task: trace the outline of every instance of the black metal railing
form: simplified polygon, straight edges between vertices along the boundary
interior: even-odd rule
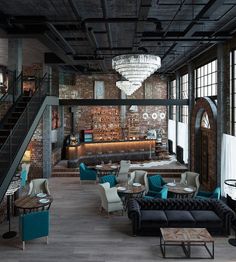
[[[10,134],[0,149],[0,185],[1,185],[11,166],[17,153],[21,146],[41,106],[44,99],[45,99],[46,95],[50,95],[50,91],[49,88],[50,84],[50,80],[45,73],[43,78],[37,80],[36,89],[26,107],[11,131],[10,130]]]

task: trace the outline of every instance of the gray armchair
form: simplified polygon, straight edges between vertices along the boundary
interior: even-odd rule
[[[199,174],[194,172],[187,171],[187,172],[181,174],[181,178],[180,183],[181,184],[188,186],[196,187],[196,190],[195,195],[196,195],[199,189],[200,185],[199,178]]]
[[[48,185],[48,179],[35,179],[31,181],[29,185],[29,190],[28,195],[33,196],[37,195],[39,193],[44,193],[48,195],[50,195],[50,193]]]
[[[128,174],[130,166],[130,160],[121,160],[120,163],[120,168],[118,174],[118,183],[123,184],[128,182]]]
[[[100,184],[98,185],[99,189],[100,196],[101,200],[101,211],[103,209],[107,211],[109,217],[109,213],[115,211],[122,211],[123,214],[123,204],[117,192],[117,188],[115,187],[110,188],[110,183],[106,182],[107,183]]]
[[[134,171],[129,174],[128,185],[132,185],[134,183],[140,183],[140,184],[145,186],[145,191],[148,192],[148,186],[147,175],[147,171],[141,170],[136,170]]]

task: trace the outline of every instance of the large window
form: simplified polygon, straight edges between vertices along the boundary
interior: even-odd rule
[[[236,50],[235,50],[230,53],[230,81],[231,99],[231,134],[235,136],[236,136]]]
[[[170,98],[172,99],[176,99],[176,80],[174,80],[170,82]],[[176,120],[176,106],[171,106],[170,109],[170,119],[175,120]]]
[[[217,60],[215,60],[211,62],[200,67],[195,70],[196,82],[196,97],[215,96],[217,95]]]
[[[180,98],[183,99],[188,99],[188,74],[184,74],[186,75],[181,76],[180,81],[180,89],[181,87],[180,94]],[[180,116],[180,121],[187,124],[188,122],[188,106],[185,105],[180,107],[181,111]]]

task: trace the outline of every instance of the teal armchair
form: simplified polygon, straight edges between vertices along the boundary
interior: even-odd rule
[[[150,191],[143,197],[146,199],[152,199],[156,198],[167,199],[168,192],[168,188],[164,186],[164,187],[161,188],[161,186],[158,190],[160,191]]]
[[[221,190],[220,187],[216,187],[214,191],[212,192],[198,191],[197,195],[196,196],[197,199],[207,199],[209,198],[220,199],[221,194]]]
[[[165,186],[166,183],[163,178],[159,175],[154,175],[156,176],[148,176],[148,191],[146,195],[144,196],[147,198],[161,198],[166,199],[167,197],[168,192],[168,188],[166,187]]]
[[[33,239],[42,237],[46,237],[46,239],[48,244],[49,226],[49,212],[50,211],[46,210],[44,211],[34,212],[26,214],[20,215],[19,220],[19,230],[21,239],[23,242],[23,251],[25,248],[25,241],[31,240]]]
[[[80,167],[79,165],[80,171],[80,184],[82,180],[88,180],[95,181],[96,183],[97,177],[97,172],[93,169],[87,167],[84,163],[80,163]]]
[[[102,184],[107,182],[109,183],[111,188],[116,186],[117,184],[118,183],[115,175],[107,175],[100,178],[100,183]]]

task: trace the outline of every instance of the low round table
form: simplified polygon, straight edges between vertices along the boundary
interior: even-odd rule
[[[193,197],[196,191],[196,189],[197,188],[193,187],[178,183],[166,183],[168,184],[164,185],[168,187],[168,192],[172,193],[175,198],[188,198]]]
[[[53,202],[53,198],[49,195],[46,196],[42,198],[35,196],[25,196],[20,198],[15,201],[15,205],[17,207],[15,208],[22,209],[24,213],[30,212],[33,210],[37,210],[41,208],[44,209],[46,206],[48,210],[49,209],[52,202]],[[44,203],[40,202],[40,199],[46,199],[50,200],[46,203]]]
[[[125,211],[127,208],[127,206],[129,199],[134,198],[140,198],[142,197],[145,190],[145,186],[142,185],[138,186],[134,186],[130,185],[126,186],[121,186],[117,185],[117,191],[121,198],[124,206]]]

